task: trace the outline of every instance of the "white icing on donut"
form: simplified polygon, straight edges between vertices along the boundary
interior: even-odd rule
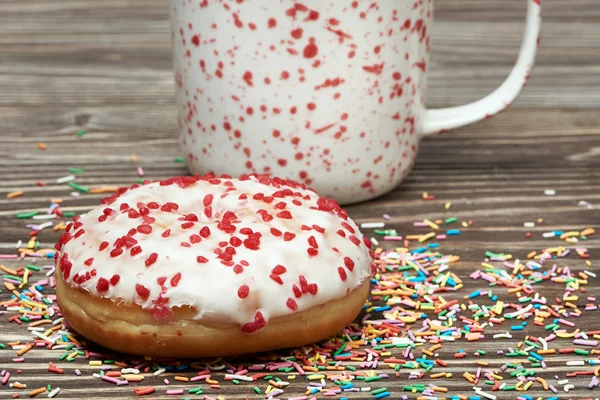
[[[172,307],[188,305],[197,311],[196,319],[216,323],[238,323],[247,334],[263,329],[269,319],[302,311],[344,296],[371,276],[372,256],[357,226],[335,202],[321,198],[314,192],[295,182],[254,175],[237,179],[206,177],[180,177],[121,190],[84,216],[75,218],[57,244],[56,269],[72,287],[79,287],[97,296],[139,304],[159,320],[170,316]]]

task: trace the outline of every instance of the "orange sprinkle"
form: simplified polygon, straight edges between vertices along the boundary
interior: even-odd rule
[[[0,269],[8,274],[13,275],[18,275],[18,272],[15,270],[9,268],[4,265],[1,265],[0,263]],[[11,283],[9,282],[5,282],[5,284],[7,283]],[[8,289],[10,290],[12,290],[13,289]],[[14,290],[14,285],[13,288]],[[8,288],[8,286],[6,287]]]
[[[178,381],[187,382],[189,381],[189,378],[188,377],[180,376],[175,376],[174,379]]]
[[[45,143],[39,142],[37,144],[38,149],[43,150],[41,151],[46,150],[47,147]]]
[[[20,196],[23,195],[23,191],[13,191],[15,192],[11,192],[6,195],[6,198],[9,199],[15,198]]]
[[[114,192],[118,191],[119,188],[116,186],[103,186],[105,187],[94,188],[89,190],[89,193],[95,194],[99,194],[104,193]]]
[[[27,344],[26,347],[22,348],[21,350],[17,351],[17,355],[20,356],[21,356],[29,351],[34,346],[31,344]]]
[[[46,388],[45,387],[41,387],[41,388],[36,389],[29,392],[29,396],[32,397],[33,397],[39,394],[46,392]]]
[[[130,157],[131,160],[134,164],[137,160],[137,156],[135,154],[131,154]]]
[[[24,385],[19,382],[14,382],[13,384],[12,382],[12,387],[15,388],[21,389],[25,388],[25,385]]]

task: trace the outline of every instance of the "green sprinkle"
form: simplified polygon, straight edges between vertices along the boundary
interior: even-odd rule
[[[509,385],[511,386],[506,386],[501,389],[504,391],[512,391],[516,390],[516,385]]]
[[[80,174],[84,172],[84,170],[79,168],[68,168],[68,172],[74,174]]]
[[[145,180],[146,179],[141,179],[141,178],[137,180],[138,185],[139,184],[142,184]]]
[[[334,354],[334,357],[342,353],[346,347],[347,343],[346,340],[343,340],[342,344]]]
[[[481,355],[486,355],[486,351],[482,350],[477,350],[477,353]]]
[[[355,371],[356,369],[357,368],[351,365],[348,365],[347,364],[346,369],[352,370],[350,371]]]
[[[77,214],[74,212],[65,212],[64,211],[63,216],[68,217],[73,217]]]
[[[582,355],[588,355],[591,353],[587,350],[579,349],[575,349],[574,352],[575,354]]]
[[[384,393],[383,392],[387,391],[387,388],[384,387],[376,390],[371,391],[372,396],[373,395],[376,395],[380,393]]]
[[[12,275],[5,274],[3,275],[2,275],[4,279],[9,279],[16,280],[20,282],[24,281],[20,277]]]
[[[37,210],[32,212],[26,213],[21,213],[16,215],[17,218],[20,219],[25,219],[30,218],[38,214]]]
[[[184,157],[175,157],[174,160],[174,162],[179,163],[184,163],[185,161]]]
[[[370,376],[365,378],[365,382],[369,382],[381,380],[382,378],[379,376]]]
[[[115,362],[115,360],[104,360],[103,363],[106,364],[114,364]]]
[[[450,217],[452,218],[448,218],[445,220],[445,224],[448,224],[453,223],[457,221],[457,218],[455,217]]]
[[[89,189],[82,186],[72,181],[71,181],[67,183],[70,187],[76,190],[84,193],[88,193],[89,191]]]
[[[5,344],[1,343],[0,344],[0,348],[5,349],[7,346]]]
[[[26,268],[30,270],[36,271],[40,271],[40,268],[36,266],[29,264],[25,266],[27,267]]]
[[[66,352],[60,356],[59,359],[59,360],[63,361],[64,359],[68,357],[69,353],[67,352]]]
[[[233,384],[238,385],[239,384],[239,380],[235,379],[233,379],[232,382]]]
[[[81,137],[85,135],[88,132],[85,130],[82,130],[75,132],[75,136],[77,137]]]
[[[253,389],[257,394],[261,394],[261,392],[260,388],[259,388],[256,386],[254,386]]]
[[[268,375],[263,378],[265,380],[269,380],[273,378],[273,377],[272,375]]]

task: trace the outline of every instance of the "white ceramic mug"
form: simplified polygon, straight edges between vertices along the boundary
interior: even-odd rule
[[[372,198],[392,190],[405,178],[414,163],[420,137],[469,124],[497,114],[514,100],[526,82],[535,57],[541,20],[540,0],[529,0],[525,34],[518,60],[510,75],[498,89],[483,99],[464,106],[427,111],[424,104],[433,13],[432,0],[255,0],[170,0],[173,54],[181,142],[190,170],[196,173],[212,172],[234,176],[254,172],[295,179],[342,203],[352,203]]]

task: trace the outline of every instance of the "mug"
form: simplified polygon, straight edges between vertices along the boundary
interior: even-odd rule
[[[429,110],[424,105],[433,17],[433,0],[179,0],[170,0],[173,56],[180,140],[189,170],[199,174],[210,172],[235,176],[254,172],[297,180],[316,190],[319,194],[346,204],[370,199],[394,189],[408,174],[416,157],[420,138],[488,118],[503,110],[514,100],[528,79],[535,55],[541,21],[540,0],[529,0],[525,34],[516,65],[502,85],[487,97],[463,106]]]

